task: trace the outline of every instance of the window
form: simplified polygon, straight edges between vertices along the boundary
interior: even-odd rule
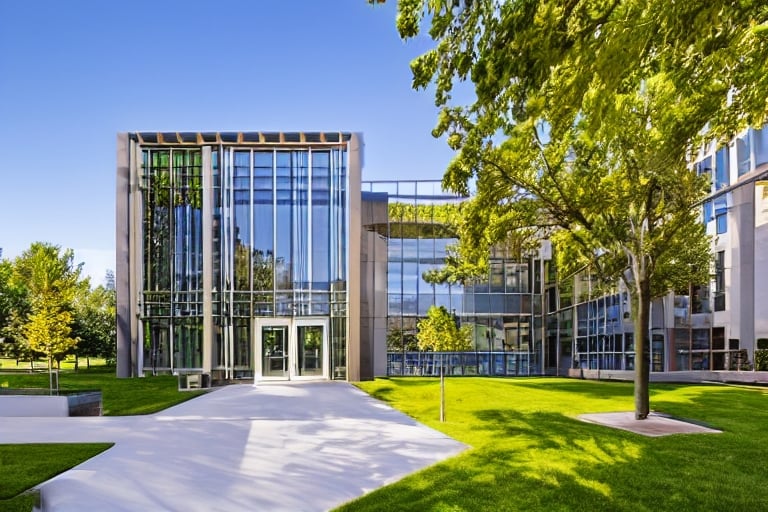
[[[710,313],[709,291],[709,287],[704,285],[693,285],[691,288],[691,312],[695,314],[704,313]]]
[[[698,175],[711,175],[712,167],[712,157],[707,157],[702,160],[696,163],[694,167]]]
[[[750,133],[749,131],[742,136],[736,139],[737,162],[738,174],[739,177],[749,172],[751,169],[750,140]]]
[[[764,126],[763,128],[753,131],[755,160],[755,167],[768,163],[768,126]]]
[[[715,157],[715,185],[716,191],[729,185],[730,173],[729,149],[727,146],[718,150]]]
[[[723,213],[715,216],[716,223],[716,234],[723,234],[727,232],[727,214]]]
[[[725,255],[725,251],[720,251],[716,253],[715,264],[715,289],[714,294],[715,302],[714,306],[715,311],[725,311],[725,267],[724,263]]]
[[[716,233],[719,234],[727,233],[727,220],[728,198],[726,194],[725,196],[717,197],[714,201],[714,212],[716,224]]]
[[[705,201],[703,205],[703,221],[705,224],[714,219],[713,212],[713,205],[711,201]]]

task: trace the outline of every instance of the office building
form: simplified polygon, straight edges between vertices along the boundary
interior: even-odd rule
[[[458,241],[455,221],[466,198],[444,192],[436,180],[362,181],[363,147],[361,134],[306,132],[139,132],[118,135],[117,209],[118,375],[123,376],[159,373],[204,373],[216,380],[249,379],[367,379],[377,375],[437,375],[440,368],[454,375],[559,375],[631,378],[636,358],[629,295],[622,286],[604,295],[588,271],[568,276],[557,274],[547,241],[533,253],[509,243],[492,249],[487,275],[465,284],[431,284],[424,276],[445,264],[450,246]],[[768,348],[768,199],[768,129],[748,129],[726,146],[705,145],[694,160],[695,169],[712,177],[712,190],[701,210],[713,248],[712,280],[670,293],[652,302],[649,347],[652,374],[660,378],[679,378],[682,372],[754,370],[756,351]],[[459,324],[471,326],[471,350],[454,353],[419,352],[416,342],[417,324],[432,305],[445,307]]]
[[[361,368],[360,361],[371,357],[360,353],[359,318],[359,257],[360,217],[361,136],[352,133],[176,132],[119,133],[117,153],[117,210],[118,376],[162,372],[203,372],[215,380],[240,378],[275,379],[335,378],[357,380],[371,377],[371,368]]]

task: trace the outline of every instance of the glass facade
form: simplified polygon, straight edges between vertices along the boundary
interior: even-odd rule
[[[130,318],[130,328],[118,324],[119,339],[131,337],[133,366],[147,372],[210,372],[226,378],[347,378],[350,365],[369,360],[375,374],[434,375],[442,368],[454,375],[572,375],[579,371],[633,371],[636,357],[629,294],[621,286],[606,294],[586,272],[570,276],[559,275],[552,261],[511,246],[492,248],[487,275],[465,284],[434,284],[424,277],[444,265],[458,239],[457,223],[464,198],[444,192],[439,181],[376,181],[360,183],[360,162],[351,165],[350,134],[216,133],[127,134],[130,145],[120,153],[130,167],[123,224],[124,248],[132,260],[117,296],[124,308],[118,318]],[[749,129],[727,145],[703,147],[692,168],[711,179],[710,195],[702,204],[702,219],[715,243],[712,280],[654,301],[651,313],[651,372],[742,369],[750,343],[731,333],[727,308],[733,301],[731,243],[743,227],[735,211],[746,199],[736,191],[768,163],[768,129]],[[444,306],[461,325],[471,326],[471,350],[459,353],[433,354],[417,350],[417,325],[431,306]],[[358,218],[350,218],[355,200],[368,205]],[[354,359],[350,361],[350,338],[359,339]]]
[[[286,376],[315,376],[346,379],[347,360],[349,200],[349,135],[327,134],[221,134],[215,134],[217,143],[200,143],[208,134],[196,134],[194,144],[184,144],[183,134],[135,134],[135,172],[139,182],[140,242],[141,263],[134,269],[140,277],[138,300],[142,349],[138,363],[144,372],[210,372],[222,378],[258,377],[276,375],[278,363],[286,365]],[[274,337],[287,345],[273,351]],[[288,325],[280,320],[271,325],[268,319],[289,319]],[[174,135],[176,144],[167,142]]]
[[[142,151],[143,253],[143,273],[144,335],[144,360],[146,368],[155,371],[175,367],[202,368],[202,163],[200,149],[158,149]]]
[[[387,240],[387,334],[387,373],[391,375],[436,375],[442,363],[448,373],[462,375],[537,375],[543,373],[541,315],[537,321],[534,317],[535,306],[540,304],[541,292],[534,293],[534,269],[539,262],[512,249],[495,249],[492,254],[489,275],[470,284],[432,284],[425,279],[425,274],[444,265],[451,246],[458,242],[455,225],[463,198],[443,192],[439,181],[379,181],[363,183],[363,191],[387,196],[387,223],[371,227]],[[443,306],[454,315],[460,324],[472,326],[472,349],[468,353],[436,354],[419,352],[416,343],[417,323],[432,305]]]

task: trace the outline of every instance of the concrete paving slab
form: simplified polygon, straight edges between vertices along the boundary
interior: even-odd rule
[[[579,416],[580,420],[605,426],[629,431],[651,437],[657,437],[676,434],[703,434],[722,433],[722,431],[678,419],[658,413],[652,413],[644,420],[635,420],[634,412],[615,412],[609,413],[584,414]]]
[[[41,485],[44,510],[59,511],[97,510],[102,511],[214,511],[255,510],[325,511],[465,450],[466,446],[417,422],[344,382],[308,382],[226,386],[154,415],[129,417],[5,418],[0,424],[0,443],[55,442],[116,442],[113,448]]]

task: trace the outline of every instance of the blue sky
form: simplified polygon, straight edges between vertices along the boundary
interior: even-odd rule
[[[364,179],[440,179],[453,154],[443,141],[430,136],[438,114],[430,92],[412,90],[409,62],[431,45],[426,37],[403,43],[395,30],[395,0],[373,7],[364,0],[220,0],[215,2],[163,0],[105,1],[0,1],[0,188],[0,245],[6,258],[16,256],[35,241],[48,241],[71,249],[98,283],[107,268],[114,268],[115,140],[119,131],[271,130],[294,131],[333,130],[364,132],[365,142]]]

